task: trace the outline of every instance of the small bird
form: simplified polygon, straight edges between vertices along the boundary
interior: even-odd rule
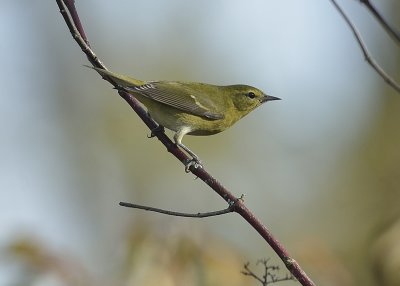
[[[260,90],[254,87],[246,85],[238,85],[220,86],[202,83],[173,81],[151,81],[147,82],[135,79],[131,77],[111,72],[106,70],[93,67],[101,76],[110,78],[118,85],[118,89],[121,89],[135,96],[147,109],[148,113],[159,125],[158,131],[165,127],[175,132],[174,139],[175,144],[187,152],[193,159],[186,164],[185,172],[189,172],[189,167],[193,165],[196,168],[202,166],[198,156],[182,143],[182,139],[185,134],[203,136],[212,135],[224,131],[236,122],[259,106],[268,101],[277,100],[281,99],[277,97],[267,95]],[[156,130],[152,130],[153,135]]]

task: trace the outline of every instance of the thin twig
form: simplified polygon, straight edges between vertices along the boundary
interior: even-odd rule
[[[369,0],[359,0],[360,2],[366,6],[375,17],[388,34],[390,35],[395,42],[400,45],[400,33],[395,30],[384,18],[372,4]]]
[[[355,26],[348,17],[343,10],[336,1],[337,0],[330,0],[341,15],[349,27],[352,31],[361,49],[366,60],[376,71],[389,85],[399,93],[400,93],[400,85],[388,75],[378,63],[373,59],[364,43],[362,38],[360,34]]]
[[[290,257],[287,251],[284,247],[261,222],[244,204],[242,200],[239,200],[209,173],[203,168],[196,168],[192,165],[189,170],[208,185],[230,205],[233,211],[237,213],[241,216],[258,232],[277,254],[285,264],[287,268],[300,283],[304,286],[311,286],[315,285],[294,259]],[[103,63],[99,60],[95,54],[79,34],[81,32],[80,27],[72,25],[70,16],[65,15],[66,7],[62,0],[56,0],[62,15],[73,37],[86,55],[91,63],[96,67],[105,68]],[[148,116],[146,111],[139,103],[133,95],[119,90],[118,92],[123,99],[127,102],[149,128],[151,130],[157,127],[157,123]],[[184,164],[190,159],[187,155],[174,144],[164,132],[158,132],[154,135],[161,141],[168,151]],[[80,19],[73,4],[70,8],[70,14],[76,13],[76,18]],[[104,78],[116,87],[118,86],[108,78]],[[236,202],[232,207],[231,202]]]
[[[233,208],[229,207],[225,209],[217,211],[202,213],[186,213],[178,212],[156,208],[148,206],[141,205],[125,202],[120,202],[119,205],[124,207],[133,208],[149,211],[154,212],[160,213],[172,216],[186,217],[195,218],[203,218],[221,215],[233,212]]]

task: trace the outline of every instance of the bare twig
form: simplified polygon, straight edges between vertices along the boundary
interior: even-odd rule
[[[394,89],[399,93],[400,93],[400,85],[386,73],[380,65],[373,59],[364,43],[362,38],[360,34],[355,26],[348,17],[343,10],[336,1],[337,0],[330,0],[341,15],[345,21],[352,31],[361,49],[366,60],[384,80]]]
[[[202,180],[208,185],[229,204],[232,202],[237,201],[233,206],[231,210],[242,216],[264,239],[272,248],[282,260],[285,264],[287,268],[300,283],[305,286],[310,286],[315,285],[294,259],[290,257],[287,251],[284,247],[261,222],[244,204],[242,200],[239,200],[209,173],[203,168],[196,168],[192,165],[189,170],[196,176]],[[56,0],[62,15],[73,37],[86,55],[91,63],[96,67],[105,69],[104,65],[97,57],[93,51],[79,33],[83,32],[82,27],[73,25],[73,21],[78,22],[79,17],[74,5],[67,6],[71,15],[75,15],[75,20],[71,20],[71,18],[66,12],[67,8],[62,0]],[[145,110],[132,95],[123,91],[119,90],[118,93],[132,108],[149,128],[151,130],[157,127],[157,123],[150,118]],[[154,134],[161,141],[168,151],[184,164],[190,159],[186,154],[182,151],[162,132],[158,132]],[[116,87],[118,86],[109,78],[104,78]]]
[[[372,4],[369,0],[359,0],[360,2],[366,6],[375,17],[381,25],[385,30],[392,38],[398,44],[400,44],[400,33],[395,30],[385,19]]]
[[[202,213],[186,213],[178,212],[156,208],[148,206],[141,205],[130,203],[124,202],[120,202],[119,205],[124,207],[133,208],[149,211],[160,213],[172,216],[186,217],[195,218],[203,218],[221,215],[233,212],[233,208],[229,207],[225,209],[217,211]]]

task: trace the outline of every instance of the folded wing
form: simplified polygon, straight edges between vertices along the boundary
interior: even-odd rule
[[[213,120],[223,119],[224,115],[218,112],[216,104],[207,96],[202,95],[203,90],[191,87],[191,85],[179,82],[161,82],[151,82],[138,86],[125,87],[126,90],[133,93],[138,93],[146,97],[159,102],[183,111],[198,116]]]

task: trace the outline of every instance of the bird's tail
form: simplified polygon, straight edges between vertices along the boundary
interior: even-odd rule
[[[108,71],[108,70],[98,68],[85,65],[85,66],[93,69],[97,71],[101,76],[106,77],[110,77],[114,82],[123,87],[129,87],[140,86],[144,84],[145,84],[145,82],[128,76],[122,75]]]

